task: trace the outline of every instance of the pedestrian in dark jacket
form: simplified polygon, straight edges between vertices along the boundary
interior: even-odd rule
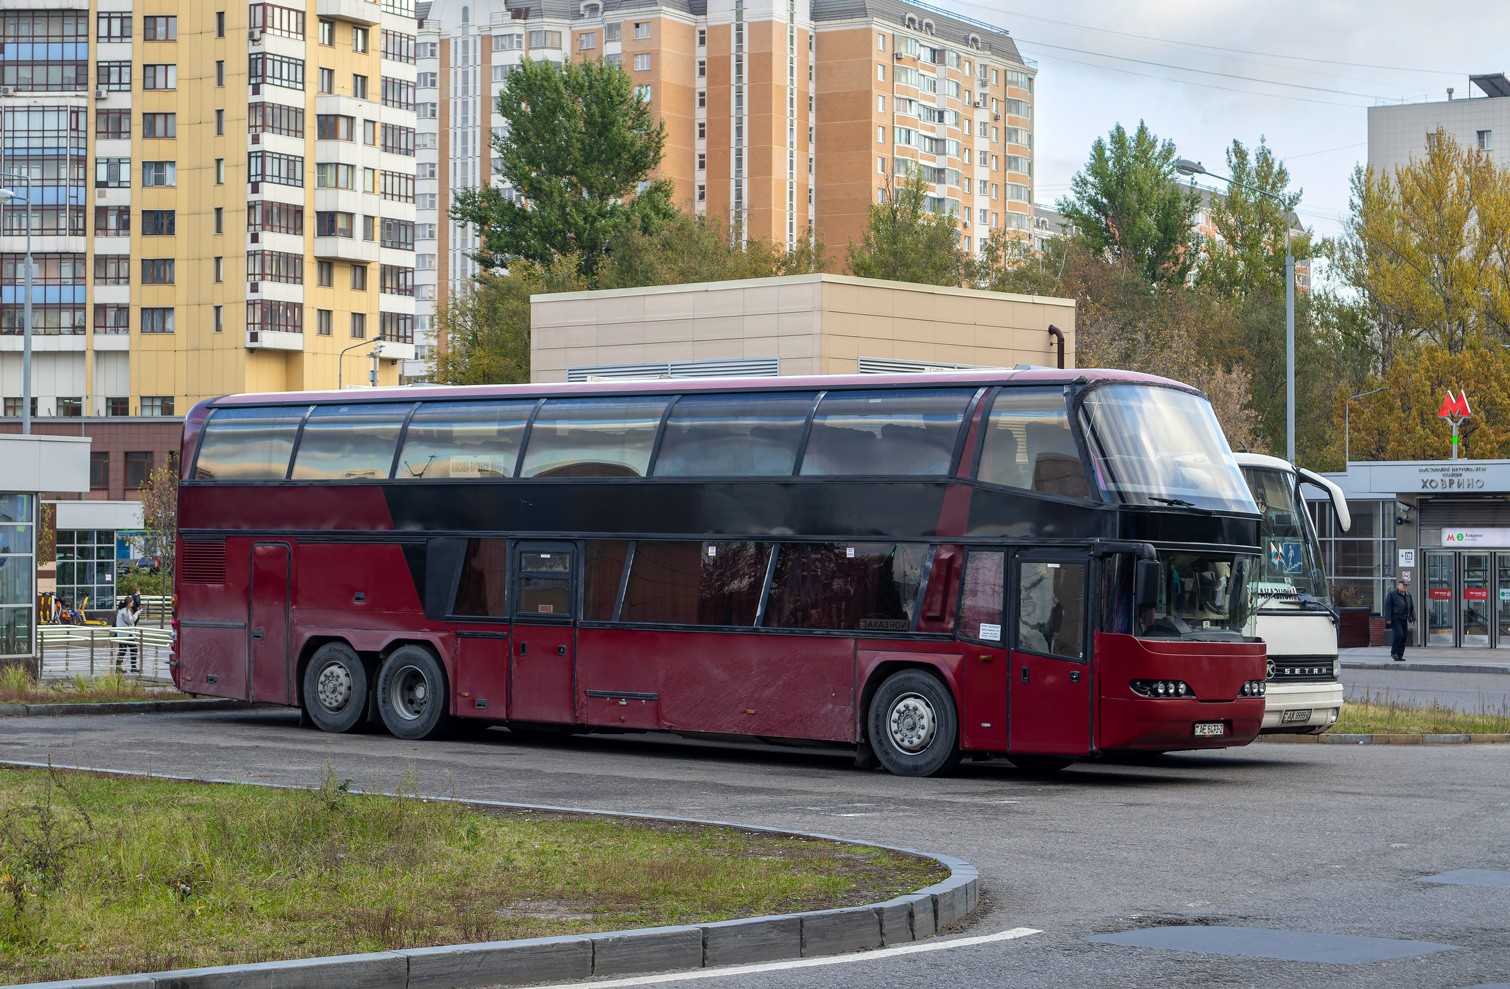
[[[1383,617],[1393,632],[1391,654],[1393,660],[1403,662],[1408,626],[1416,623],[1414,602],[1407,589],[1409,583],[1403,578],[1398,578],[1395,587],[1386,597],[1383,608]]]

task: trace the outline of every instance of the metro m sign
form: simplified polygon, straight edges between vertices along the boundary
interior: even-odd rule
[[[1452,391],[1448,390],[1437,416],[1441,418],[1459,418],[1470,417],[1472,414],[1465,390],[1455,396]]]

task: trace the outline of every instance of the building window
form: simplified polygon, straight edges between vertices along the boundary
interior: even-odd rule
[[[128,12],[122,13],[98,13],[97,18],[97,41],[102,43],[121,42],[129,42],[132,38],[132,15]]]
[[[353,264],[351,267],[351,288],[354,290],[365,291],[367,288],[367,266],[360,264]]]
[[[877,50],[883,52],[886,50],[885,33],[877,33]]]
[[[697,61],[697,75],[700,79],[706,77],[707,73],[707,61],[701,59]]]
[[[55,399],[55,414],[59,417],[81,417],[83,401],[81,397],[64,397],[60,396]]]
[[[1492,150],[1492,130],[1479,130],[1476,132],[1477,140],[1477,147],[1481,150],[1487,151]]]
[[[317,285],[325,287],[329,287],[333,286],[333,281],[334,261],[317,261]]]
[[[649,85],[636,85],[635,90],[636,98],[648,103],[652,100],[652,87]]]
[[[352,27],[352,47],[353,51],[363,53],[368,52],[368,29],[364,27]]]
[[[130,307],[95,304],[94,309],[94,333],[99,334],[124,334],[129,332]]]
[[[317,334],[327,336],[332,335],[333,317],[333,311],[326,309],[319,309],[317,312]]]
[[[131,138],[131,114],[129,110],[104,110],[96,112],[96,138],[102,140],[127,139]]]
[[[700,108],[706,108],[706,90],[699,90],[697,93],[697,106]]]
[[[698,184],[696,187],[696,197],[698,202],[706,202],[706,184]]]
[[[143,18],[144,26],[143,40],[148,41],[172,41],[177,40],[175,16],[148,16]]]
[[[885,174],[886,170],[885,165],[886,159],[881,156],[877,156],[877,166],[878,174]]]
[[[318,92],[322,94],[332,94],[334,87],[334,70],[329,68],[322,67],[318,69]]]
[[[264,83],[275,86],[303,91],[305,87],[305,62],[301,59],[262,53],[253,53],[249,59],[248,83],[254,86]],[[222,69],[218,85],[224,85]]]
[[[249,251],[246,256],[247,279],[250,284],[264,281],[291,284],[303,284],[304,257],[300,254],[272,251]]]
[[[878,64],[877,67],[878,73],[877,77],[878,81],[885,82],[886,77],[885,74],[885,68],[884,64]]]
[[[698,152],[696,156],[696,166],[698,171],[702,171],[706,170],[706,152]]]
[[[215,65],[215,85],[218,87],[224,87],[225,83],[225,64],[224,60],[216,60]]]
[[[365,339],[365,333],[366,317],[364,313],[351,313],[350,318],[350,334],[352,338],[359,339]]]
[[[144,416],[174,416],[174,396],[142,396],[140,400],[140,414]]]
[[[106,400],[106,415],[112,417],[122,417],[129,416],[129,397],[108,397]]]
[[[701,120],[697,122],[697,137],[700,141],[706,139],[706,121]]]
[[[142,236],[174,236],[176,231],[176,210],[142,210]]]
[[[216,11],[216,38],[225,38],[226,22],[226,16],[224,11]]]
[[[408,64],[415,64],[417,60],[417,44],[416,39],[413,35],[384,29],[382,33],[382,58],[397,61]]]
[[[174,333],[174,308],[151,308],[143,307],[141,311],[142,323],[141,333]]]
[[[108,451],[90,452],[90,484],[91,490],[103,490],[109,488],[110,460],[109,454]]]
[[[129,186],[130,178],[130,158],[96,158],[95,188],[121,188]]]
[[[633,67],[635,71],[648,71],[651,67],[651,56],[647,52],[633,55]]]
[[[224,256],[214,256],[212,265],[213,281],[219,283],[224,281]]]
[[[884,125],[878,125],[877,132],[877,142],[881,144],[886,144],[886,129]]]
[[[224,109],[215,109],[216,136],[223,136],[225,132],[224,127]]]
[[[213,211],[214,229],[214,234],[223,234],[224,230],[224,208],[216,206]]]
[[[129,285],[130,277],[130,255],[108,255],[96,254],[94,258],[94,281],[96,286],[105,285]]]
[[[223,185],[225,182],[225,162],[224,158],[216,158],[214,161],[214,176],[216,185]]]
[[[131,91],[131,74],[132,62],[127,61],[101,61],[96,63],[96,85],[108,91]],[[87,78],[87,68],[82,74]],[[34,81],[33,88],[38,85]],[[80,83],[81,88],[86,83]],[[9,72],[8,66],[4,71]]]
[[[334,21],[322,19],[318,21],[317,29],[318,43],[327,46],[334,46]]]
[[[153,453],[149,451],[129,451],[124,454],[125,476],[125,487],[129,490],[145,488],[153,468]],[[146,415],[146,405],[148,398],[144,395],[141,400],[143,408],[142,414]]]
[[[353,74],[353,84],[352,86],[354,98],[365,100],[369,98],[369,79],[367,75],[359,74]],[[412,109],[412,105],[408,108]]]
[[[176,186],[176,161],[144,161],[142,169],[142,183],[144,187],[171,187]]]
[[[707,34],[706,29],[698,29],[697,34],[697,47],[706,47],[707,41]]]
[[[220,305],[213,305],[213,333],[222,333],[224,328],[223,321],[223,307]],[[217,261],[222,260],[217,258]]]
[[[591,32],[583,32],[579,35],[578,42],[579,40],[578,48],[582,51],[595,50],[597,47],[597,33]]]
[[[651,36],[651,26],[649,22],[634,22],[633,36],[635,40],[649,40]]]

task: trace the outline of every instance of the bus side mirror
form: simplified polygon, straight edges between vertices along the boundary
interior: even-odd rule
[[[1155,608],[1157,604],[1161,570],[1160,564],[1155,560],[1138,560],[1135,565],[1134,595],[1136,608],[1141,609]]]

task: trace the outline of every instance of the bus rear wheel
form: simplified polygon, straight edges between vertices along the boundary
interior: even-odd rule
[[[378,705],[382,720],[392,735],[403,740],[422,740],[440,735],[446,729],[448,697],[444,672],[439,661],[428,649],[414,645],[406,645],[393,652],[383,664],[378,680]]]
[[[362,724],[367,708],[369,682],[366,666],[356,652],[344,642],[329,642],[319,648],[306,667],[303,684],[303,697],[305,709],[311,721],[323,731],[335,733],[351,732]]]
[[[936,775],[954,768],[963,756],[958,746],[958,718],[950,691],[937,677],[917,669],[907,669],[893,674],[882,683],[872,698],[867,718],[870,744],[881,765],[894,775],[921,777]]]

